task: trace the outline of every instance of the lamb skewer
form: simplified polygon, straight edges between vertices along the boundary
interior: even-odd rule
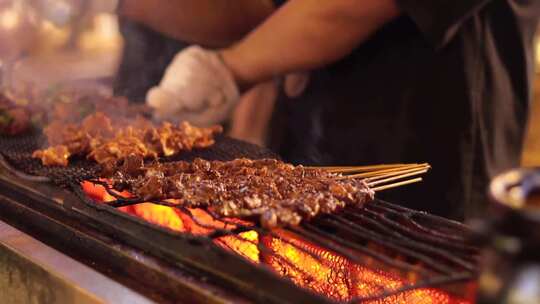
[[[132,156],[124,160],[111,180],[113,187],[118,190],[128,190],[134,195],[148,201],[163,200],[172,201],[187,208],[206,208],[223,217],[258,218],[262,226],[269,228],[288,226],[295,226],[320,214],[334,213],[348,206],[360,207],[374,199],[374,190],[370,186],[376,186],[380,190],[386,189],[384,184],[420,174],[427,170],[404,170],[399,174],[372,181],[355,178],[343,178],[343,175],[325,170],[295,166],[274,160],[256,160],[239,159],[229,162],[207,161],[198,159],[191,163],[181,162],[145,165],[140,157]]]

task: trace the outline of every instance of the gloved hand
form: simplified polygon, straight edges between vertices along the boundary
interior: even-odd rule
[[[156,119],[173,121],[186,120],[198,126],[206,126],[222,122],[228,118],[240,98],[239,90],[232,74],[215,51],[207,50],[197,46],[192,46],[179,53],[168,67],[160,84],[149,91],[147,95],[147,104],[154,109],[154,115]]]

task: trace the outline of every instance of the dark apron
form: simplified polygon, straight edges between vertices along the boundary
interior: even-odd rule
[[[493,106],[503,106],[511,111],[497,122],[488,110],[476,107],[486,99],[476,100],[471,92],[475,86],[486,85],[472,79],[478,68],[468,66],[475,55],[465,47],[466,40],[474,37],[475,31],[465,32],[442,51],[436,52],[424,39],[410,20],[404,17],[387,26],[347,58],[330,67],[313,73],[311,83],[303,96],[294,100],[281,99],[274,119],[276,127],[281,126],[274,136],[274,148],[289,162],[313,165],[355,165],[391,163],[428,162],[434,167],[422,183],[382,193],[378,196],[407,206],[460,220],[481,214],[487,206],[486,190],[492,172],[519,165],[521,145],[499,147],[482,145],[480,137],[496,133],[501,127],[514,142],[522,142],[527,112],[526,102],[518,99],[502,99],[492,96],[489,102]],[[505,158],[495,163],[486,162],[495,149],[506,149]],[[493,122],[493,130],[481,130],[479,120]],[[527,83],[523,83],[518,91],[527,90]],[[481,47],[480,36],[473,47]],[[519,70],[525,67],[514,67]]]
[[[116,95],[125,96],[132,102],[144,102],[147,91],[151,88],[159,83],[167,67],[177,53],[187,46],[187,44],[166,37],[140,24],[130,21],[121,18],[120,23],[121,32],[124,39],[124,44],[122,60],[114,84],[114,91]]]

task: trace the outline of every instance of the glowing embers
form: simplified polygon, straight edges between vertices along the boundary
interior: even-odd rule
[[[259,234],[255,231],[247,231],[249,232],[240,233],[239,236],[240,238],[228,236],[219,238],[215,241],[219,246],[223,247],[232,251],[238,254],[252,262],[257,263],[261,263],[261,256],[260,251],[257,244],[259,243]]]
[[[282,276],[290,278],[295,284],[340,301],[350,301],[356,298],[368,298],[379,295],[386,291],[395,291],[409,284],[414,283],[414,276],[410,276],[412,281],[408,281],[394,274],[390,271],[374,270],[379,268],[373,259],[366,258],[366,264],[374,267],[362,266],[322,248],[300,239],[292,233],[285,231],[279,231],[276,237],[263,236],[260,241],[271,250],[271,254],[261,254],[261,262],[268,265]],[[382,299],[364,302],[362,303],[406,303],[425,304],[432,303],[461,304],[470,303],[470,301],[454,298],[446,292],[435,289],[427,288],[403,292],[396,295],[391,295]]]
[[[289,231],[283,230],[275,230],[269,233],[258,233],[263,231],[255,227],[251,230],[252,223],[235,219],[225,219],[217,220],[204,209],[181,209],[146,203],[118,208],[124,212],[136,216],[154,224],[179,232],[210,236],[216,231],[222,229],[232,230],[239,225],[248,228],[236,236],[230,235],[214,238],[215,244],[239,255],[254,263],[267,266],[280,275],[289,279],[299,286],[340,301],[349,301],[359,298],[365,299],[401,289],[418,281],[418,275],[414,273],[403,274],[399,271],[386,267],[373,258],[363,256],[361,265],[333,252],[315,245]],[[394,303],[429,304],[464,304],[473,302],[453,297],[447,292],[433,288],[423,288],[403,292],[375,300],[362,302],[378,304]],[[101,186],[85,182],[83,188],[87,195],[97,202],[110,202],[116,200]],[[467,287],[467,299],[473,291]],[[121,193],[120,196],[129,197],[129,193]],[[168,202],[174,205],[174,200]],[[463,292],[462,286],[458,291]]]
[[[156,225],[170,229],[174,231],[189,233],[196,235],[207,235],[218,229],[231,229],[235,228],[235,223],[245,226],[249,226],[254,224],[245,221],[234,219],[227,219],[227,222],[216,220],[207,212],[201,209],[187,209],[183,212],[175,208],[168,207],[149,203],[145,203],[124,207],[120,207],[119,210],[138,217]],[[239,236],[224,236],[215,239],[215,243],[220,246],[239,254],[251,261],[257,263],[261,260],[258,247],[259,237],[258,233],[254,231],[248,231],[237,234]],[[86,194],[96,202],[104,203],[114,201],[116,198],[108,193],[103,186],[94,184],[90,182],[83,182],[82,187]],[[126,198],[130,196],[126,191],[118,194]],[[169,202],[174,204],[174,199]]]
[[[281,275],[289,278],[297,285],[311,289],[318,293],[322,294],[335,299],[346,299],[350,298],[351,291],[349,282],[350,272],[349,263],[343,258],[332,254],[326,251],[320,250],[311,245],[303,244],[294,238],[292,238],[285,232],[281,231],[277,233],[284,239],[280,239],[273,237],[262,237],[263,244],[271,250],[271,254],[263,255],[263,261]]]

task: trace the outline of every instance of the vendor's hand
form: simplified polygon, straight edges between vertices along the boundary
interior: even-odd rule
[[[164,120],[186,120],[202,126],[220,123],[228,118],[239,99],[239,90],[232,74],[220,58],[217,52],[203,49],[197,46],[192,46],[179,53],[168,67],[160,84],[149,91],[147,95],[147,104],[154,109],[154,114],[157,119]]]
[[[309,84],[310,79],[310,75],[307,73],[295,73],[293,74],[285,75],[283,87],[286,94],[289,98],[296,98],[302,95],[306,89]]]

